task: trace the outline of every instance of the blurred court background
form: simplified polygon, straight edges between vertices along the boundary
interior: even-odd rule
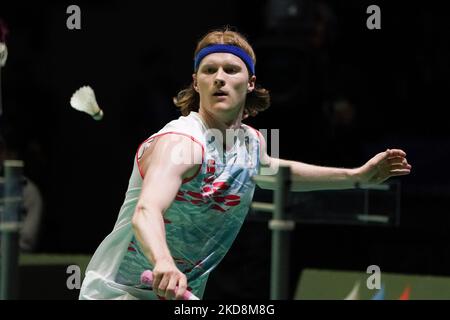
[[[179,115],[172,103],[172,97],[191,82],[194,46],[201,36],[211,29],[229,25],[246,35],[256,51],[256,80],[271,92],[272,104],[270,109],[246,122],[257,129],[280,129],[280,156],[313,164],[352,167],[359,166],[376,153],[391,147],[404,148],[414,173],[400,179],[400,209],[395,223],[367,224],[343,220],[332,214],[360,207],[364,194],[356,192],[347,198],[341,193],[303,193],[292,195],[293,211],[300,219],[292,235],[291,256],[291,293],[294,298],[302,271],[309,269],[364,272],[369,265],[378,265],[384,273],[450,277],[450,248],[449,171],[446,166],[450,159],[449,121],[446,115],[450,85],[449,41],[450,35],[447,12],[439,1],[418,2],[396,1],[233,0],[229,1],[80,1],[0,2],[0,16],[9,27],[7,64],[2,70],[3,114],[0,120],[2,134],[25,162],[25,173],[41,190],[45,205],[38,245],[30,254],[89,256],[112,229],[126,190],[135,152],[140,142]],[[270,234],[265,220],[252,213],[228,255],[211,276],[204,298],[269,298]],[[70,107],[69,98],[82,85],[92,86],[105,113],[104,120],[97,122]],[[21,271],[23,280],[38,271],[62,291],[56,298],[77,296],[65,288],[65,263],[79,260],[69,258],[67,262],[52,264],[44,261],[40,269],[25,261]],[[381,9],[381,30],[366,29],[367,7],[376,3]],[[75,3],[81,8],[81,30],[68,30],[66,8]],[[270,195],[257,190],[256,197],[270,200]],[[330,203],[329,196],[339,198],[326,208],[328,219],[323,206]],[[23,297],[35,294],[24,288]],[[399,200],[387,195],[389,204]],[[354,283],[347,282],[349,292]],[[385,209],[394,216],[395,210]]]

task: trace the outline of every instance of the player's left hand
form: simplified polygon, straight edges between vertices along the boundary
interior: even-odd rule
[[[411,171],[412,166],[407,161],[405,151],[398,149],[388,149],[385,151],[377,154],[361,167],[357,169],[357,174],[359,182],[363,183],[378,184],[383,182],[389,178],[395,176],[401,176],[409,174]]]

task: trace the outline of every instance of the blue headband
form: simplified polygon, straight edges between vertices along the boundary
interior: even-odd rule
[[[215,45],[211,45],[204,48],[199,51],[195,58],[194,67],[194,71],[197,71],[198,68],[202,59],[206,56],[213,53],[230,53],[240,58],[246,65],[251,75],[255,75],[255,69],[254,64],[252,59],[244,50],[237,46],[221,44],[217,44]]]

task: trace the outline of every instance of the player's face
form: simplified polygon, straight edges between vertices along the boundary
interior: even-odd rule
[[[197,74],[194,74],[194,81],[195,87],[200,96],[200,106],[212,112],[229,111],[238,111],[242,109],[245,103],[246,96],[248,92],[253,90],[256,78],[253,76],[249,78],[249,74],[246,65],[241,59],[234,55],[229,53],[214,53],[205,57],[199,66]]]

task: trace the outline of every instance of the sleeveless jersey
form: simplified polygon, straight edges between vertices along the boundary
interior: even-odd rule
[[[220,140],[216,139],[215,132],[208,129],[197,112],[192,112],[187,116],[182,116],[170,122],[158,132],[142,143],[138,149],[124,202],[113,230],[100,244],[88,265],[80,293],[80,299],[158,299],[151,289],[140,284],[140,274],[146,269],[152,270],[153,266],[144,255],[132,229],[131,221],[140,193],[143,179],[139,165],[139,160],[146,150],[157,137],[168,135],[175,139],[186,135],[202,147],[202,163],[196,175],[184,180],[173,202],[164,214],[167,244],[177,266],[187,277],[189,290],[201,298],[210,272],[215,268],[229,250],[241,227],[251,203],[255,187],[252,177],[258,173],[260,162],[260,141],[256,130],[243,123],[232,139],[232,147],[225,151]]]

